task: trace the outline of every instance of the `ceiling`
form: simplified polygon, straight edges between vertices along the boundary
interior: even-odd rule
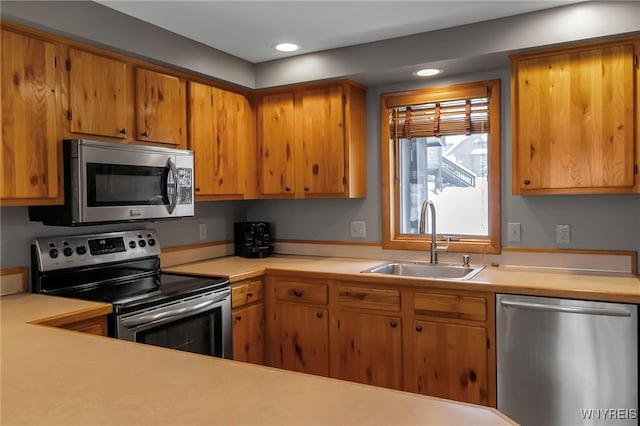
[[[268,1],[98,1],[103,5],[251,62],[258,63],[308,53],[409,35],[520,14],[581,2],[577,0],[531,1],[460,1],[456,0],[442,1],[419,0],[409,1]],[[274,44],[287,41],[298,44],[301,48],[295,53],[282,53],[273,49]]]

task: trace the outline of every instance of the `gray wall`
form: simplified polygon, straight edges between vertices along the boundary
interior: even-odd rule
[[[229,201],[227,202],[206,202],[196,203],[195,217],[153,222],[129,223],[94,226],[86,226],[73,228],[65,227],[45,226],[40,223],[28,221],[28,207],[0,207],[0,233],[1,239],[0,262],[0,268],[8,268],[29,265],[29,245],[32,238],[59,235],[74,235],[88,233],[107,232],[137,229],[157,229],[162,247],[167,247],[212,241],[233,240],[233,222],[245,220],[246,210],[246,201]],[[199,224],[207,224],[207,240],[199,240]]]
[[[367,95],[367,198],[356,200],[267,200],[250,202],[247,214],[248,220],[266,220],[274,223],[275,238],[350,241],[349,231],[351,220],[366,220],[366,238],[356,240],[378,242],[381,238],[379,101],[381,93],[413,89],[424,87],[501,78],[501,148],[502,163],[501,216],[503,246],[636,250],[640,252],[640,195],[511,196],[511,129],[510,106],[510,73],[509,68],[491,71],[426,81],[412,82],[369,88]],[[571,244],[558,246],[555,241],[555,224],[571,224]],[[506,229],[508,221],[521,223],[521,243],[510,243],[506,241]]]

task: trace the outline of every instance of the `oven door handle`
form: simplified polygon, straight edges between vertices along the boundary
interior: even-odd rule
[[[137,328],[143,326],[156,325],[166,320],[174,321],[205,311],[218,304],[226,298],[228,297],[228,293],[223,296],[201,302],[194,305],[185,306],[183,308],[156,313],[151,313],[139,315],[134,315],[129,318],[123,319],[121,324],[130,329]]]
[[[179,187],[178,176],[177,168],[172,158],[169,158],[167,163],[170,170],[170,172],[173,176],[173,196],[169,206],[168,207],[168,211],[171,215],[173,213],[177,205],[178,199],[178,191]],[[169,182],[167,179],[167,192],[169,189]]]

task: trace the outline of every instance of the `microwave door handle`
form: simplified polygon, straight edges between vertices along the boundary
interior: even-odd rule
[[[168,161],[168,166],[170,171],[173,175],[173,188],[174,190],[172,199],[168,208],[168,211],[170,214],[173,213],[177,205],[178,199],[178,186],[179,188],[178,179],[178,174],[177,169],[175,163],[170,157]],[[169,189],[169,180],[167,180],[167,189]]]

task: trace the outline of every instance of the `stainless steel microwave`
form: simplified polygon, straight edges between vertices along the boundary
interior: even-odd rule
[[[94,224],[109,222],[148,221],[194,215],[194,160],[193,151],[79,139],[68,139],[63,141],[64,205],[48,206],[33,206],[29,208],[30,221],[41,221],[46,225],[72,226]]]

